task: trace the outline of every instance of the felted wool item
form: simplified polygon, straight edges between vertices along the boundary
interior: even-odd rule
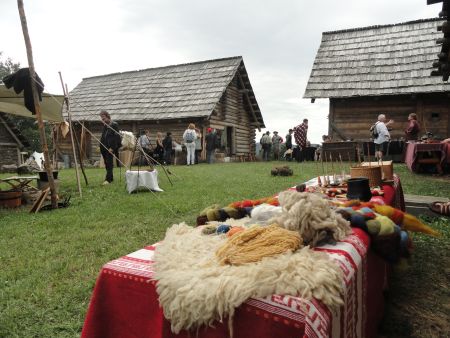
[[[228,232],[231,228],[231,226],[223,224],[218,226],[216,232],[219,234],[224,234]]]
[[[225,243],[226,236],[203,236],[199,228],[192,228],[183,223],[171,227],[167,230],[165,240],[156,247],[154,261],[156,288],[165,317],[170,321],[173,333],[178,333],[183,329],[197,328],[202,325],[212,325],[214,320],[232,319],[235,309],[248,299],[254,297],[266,297],[273,294],[298,296],[307,299],[315,298],[332,308],[343,304],[341,297],[344,282],[341,267],[325,253],[313,251],[306,247],[299,250],[272,257],[263,258],[260,262],[238,266],[228,265],[220,265],[215,256],[215,251]]]
[[[215,234],[217,230],[217,227],[213,225],[209,225],[202,228],[202,234],[207,235]]]
[[[378,236],[390,235],[390,234],[394,233],[395,228],[395,224],[392,220],[385,216],[380,215],[376,217],[375,220],[379,222],[380,226],[380,230],[378,234]]]
[[[303,240],[305,245],[316,246],[322,241],[333,242],[330,240],[338,241],[343,239],[351,233],[349,222],[331,208],[327,200],[323,199],[320,195],[311,193],[300,193],[288,190],[280,193],[278,198],[282,209],[282,214],[271,219],[270,221],[290,230],[298,231]]]
[[[290,231],[280,227],[277,225],[273,224],[267,227],[254,226],[232,237],[221,247],[216,251],[216,255],[219,260],[220,264],[240,265],[257,262],[263,258],[278,255],[290,251],[296,251],[302,244],[302,240],[298,232]]]
[[[396,224],[401,225],[402,229],[411,231],[416,232],[420,232],[431,235],[436,237],[440,237],[441,235],[439,232],[426,225],[419,220],[411,214],[405,213],[398,209],[385,205],[375,205],[374,210],[378,213],[388,217]]]
[[[282,208],[278,206],[274,206],[267,204],[264,203],[257,206],[252,209],[251,214],[251,221],[255,224],[267,224],[270,219],[282,213]]]
[[[379,234],[381,227],[381,225],[379,221],[375,219],[373,220],[368,220],[366,223],[368,230],[369,234],[375,236],[376,236]]]
[[[227,233],[227,237],[231,237],[236,234],[245,230],[245,228],[240,226],[234,226],[236,227],[232,227]]]

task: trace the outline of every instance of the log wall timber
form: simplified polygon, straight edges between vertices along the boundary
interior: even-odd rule
[[[330,113],[329,118],[343,134],[352,139],[361,141],[370,139],[369,127],[376,122],[379,114],[386,114],[387,120],[392,119],[396,122],[392,125],[391,135],[392,139],[399,139],[404,136],[404,131],[407,126],[407,118],[410,113],[416,113],[421,127],[421,135],[428,131],[433,133],[435,137],[443,139],[449,137],[450,133],[450,97],[446,94],[423,94],[415,96],[408,95],[400,96],[389,96],[335,99],[330,99]],[[334,139],[338,139],[337,135],[329,126],[329,133]]]
[[[238,79],[234,78],[230,83],[223,95],[223,97],[216,106],[214,110],[217,114],[212,114],[209,121],[211,127],[214,128],[225,131],[226,127],[233,127],[235,137],[234,138],[232,146],[231,155],[239,156],[253,153],[255,148],[255,138],[256,132],[255,130],[254,119],[244,103],[243,94],[238,86]]]

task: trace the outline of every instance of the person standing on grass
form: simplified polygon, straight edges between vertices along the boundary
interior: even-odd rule
[[[419,139],[420,127],[420,126],[417,120],[417,116],[415,113],[411,113],[408,117],[408,126],[406,130],[405,129],[406,139],[408,141],[416,141]]]
[[[103,128],[100,141],[100,148],[101,154],[104,160],[106,172],[106,176],[103,185],[110,184],[113,180],[113,154],[117,153],[121,145],[121,140],[119,132],[119,127],[117,123],[112,120],[110,114],[105,110],[100,111],[100,117],[103,124]]]
[[[302,123],[294,128],[294,138],[298,146],[302,151],[306,146],[307,139],[308,123],[308,119],[304,119]]]
[[[286,136],[286,144],[285,142],[286,148],[286,154],[285,156],[287,161],[292,161],[292,137],[293,129],[290,129],[289,128],[288,133]]]
[[[375,157],[378,159],[382,159],[384,153],[386,153],[387,149],[390,139],[390,134],[387,127],[395,122],[392,120],[386,121],[386,117],[383,113],[378,116],[378,120],[375,124],[374,127],[378,136],[374,139],[375,149]]]
[[[195,131],[195,124],[191,123],[190,123],[187,128],[183,134],[183,139],[186,147],[187,153],[187,165],[194,165],[195,163],[195,140],[197,139],[197,135]]]
[[[274,134],[272,138],[272,145],[274,160],[279,160],[279,155],[281,143],[283,142],[282,138],[279,136],[277,131],[274,131],[273,134]]]
[[[260,141],[262,147],[263,153],[263,161],[269,161],[270,159],[270,153],[272,142],[272,140],[270,136],[270,132],[268,130],[262,137]]]
[[[207,134],[205,138],[206,148],[206,159],[207,163],[211,164],[214,163],[215,151],[217,143],[217,134],[213,131],[212,127],[207,129]]]
[[[165,137],[162,142],[164,150],[164,160],[166,165],[170,165],[171,164],[171,160],[173,145],[171,134],[171,132],[167,132]]]
[[[195,164],[198,164],[199,162],[199,158],[202,148],[202,139],[201,141],[202,135],[199,129],[197,128],[194,130],[196,131],[197,137],[195,141]]]
[[[163,159],[164,149],[162,141],[163,141],[161,132],[157,132],[156,142],[156,146],[154,152],[154,153],[155,160],[156,158],[159,163],[163,162]]]

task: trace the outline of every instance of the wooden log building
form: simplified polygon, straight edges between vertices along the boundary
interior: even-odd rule
[[[0,167],[3,165],[9,165],[13,164],[18,165],[22,164],[22,159],[21,152],[25,147],[29,147],[30,145],[26,138],[25,138],[15,126],[13,122],[9,119],[8,115],[0,112]]]
[[[190,122],[194,123],[201,130],[203,146],[207,128],[211,127],[217,130],[221,137],[221,156],[244,157],[254,154],[256,129],[265,128],[264,122],[242,58],[242,56],[234,57],[112,74],[85,78],[70,94],[70,102],[73,122],[82,121],[95,136],[100,138],[102,127],[99,116],[100,110],[107,110],[111,115],[113,120],[119,123],[120,130],[132,131],[136,135],[142,130],[149,129],[151,133],[151,142],[155,142],[156,132],[172,132],[172,138],[178,142],[182,142],[182,134]],[[82,135],[78,125],[77,131],[78,137],[82,142],[83,151],[89,159],[99,159],[99,143],[88,134]],[[59,141],[59,150],[63,153],[71,155],[69,138]]]
[[[316,98],[329,98],[329,134],[335,139],[352,139],[356,141],[367,141],[370,137],[369,128],[377,120],[377,116],[382,113],[386,114],[387,118],[395,121],[391,135],[392,139],[399,139],[404,136],[404,130],[407,124],[407,118],[410,113],[416,113],[422,129],[421,133],[430,132],[439,140],[450,136],[450,84],[430,75],[433,62],[440,51],[440,47],[435,41],[443,34],[437,31],[437,26],[444,21],[437,19],[426,19],[397,24],[377,26],[327,32],[323,32],[321,44],[317,53],[306,89],[304,98],[311,98],[313,103]]]

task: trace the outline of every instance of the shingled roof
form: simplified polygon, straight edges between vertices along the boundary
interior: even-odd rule
[[[261,113],[257,103],[241,56],[155,68],[84,78],[80,84],[70,93],[71,107],[71,112],[74,119],[85,121],[99,120],[98,113],[104,109],[108,111],[114,120],[160,120],[209,117],[217,103],[238,71],[244,78],[245,86],[253,100],[253,109],[260,125],[264,125]]]
[[[331,98],[361,96],[393,95],[418,93],[441,92],[450,90],[450,84],[442,82],[441,77],[430,77],[432,65],[440,51],[440,46],[436,44],[436,39],[442,36],[442,32],[437,31],[437,25],[443,20],[437,19],[426,19],[397,24],[368,27],[322,33],[321,44],[317,53],[304,96],[306,98]]]

